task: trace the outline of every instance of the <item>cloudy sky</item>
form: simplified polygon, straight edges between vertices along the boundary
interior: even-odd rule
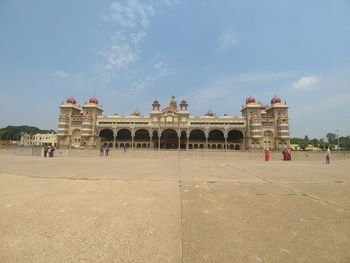
[[[290,116],[291,136],[324,137],[327,132],[339,131],[340,135],[350,135],[350,1],[346,0],[280,0],[214,0],[189,1],[181,0],[121,0],[117,1],[97,0],[54,1],[46,0],[23,1],[15,0],[0,0],[0,127],[24,124],[56,129],[60,102],[71,96],[75,97],[80,105],[95,95],[102,104],[105,114],[128,114],[137,109],[143,114],[149,113],[153,99],[158,98],[164,107],[174,94],[180,100],[186,97],[192,115],[200,115],[211,109],[218,115],[240,115],[241,106],[250,94],[266,105],[275,94],[290,105]]]

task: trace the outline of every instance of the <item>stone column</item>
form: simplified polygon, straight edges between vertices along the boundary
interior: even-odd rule
[[[188,134],[186,134],[186,150],[189,150],[189,141],[190,135]]]
[[[131,147],[133,150],[134,146],[134,134],[130,135],[132,136]]]
[[[181,132],[178,132],[178,150],[180,150],[181,134]]]
[[[114,130],[113,133],[114,140],[113,144],[113,148],[117,148],[115,147],[116,143],[117,130]]]
[[[209,130],[207,129],[204,131],[206,143],[206,146],[205,146],[208,151],[209,136]]]
[[[158,150],[160,150],[160,144],[161,134],[158,133]]]
[[[224,132],[225,146],[225,151],[227,151],[228,141],[227,143],[228,136],[228,132],[225,128]]]

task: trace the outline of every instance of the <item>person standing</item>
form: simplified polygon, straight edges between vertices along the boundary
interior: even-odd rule
[[[326,151],[326,164],[330,164],[330,156],[331,152],[330,151],[330,147],[328,147],[328,149]]]
[[[48,146],[46,144],[44,147],[44,157],[47,157],[48,150]]]
[[[47,151],[47,156],[50,157],[51,151],[51,147],[49,144]]]
[[[283,155],[283,159],[284,161],[288,160],[288,153],[286,148],[285,148],[282,153]]]
[[[269,161],[270,159],[270,152],[269,148],[266,148],[265,151],[265,161]]]
[[[287,160],[291,161],[292,148],[291,150],[290,146],[287,150],[286,148],[287,154]]]

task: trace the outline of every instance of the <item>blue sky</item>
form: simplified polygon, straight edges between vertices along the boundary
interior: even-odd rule
[[[58,1],[38,0],[34,1],[0,0],[0,127],[24,124],[56,129],[60,102],[73,95],[80,105],[94,95],[100,100],[106,114],[128,114],[137,109],[143,114],[149,113],[153,99],[158,98],[164,107],[174,94],[180,100],[186,97],[192,115],[202,115],[210,108],[218,115],[240,115],[241,106],[250,94],[263,103],[269,103],[275,93],[289,104],[291,136],[324,137],[327,132],[339,131],[340,135],[350,135],[350,0],[297,0],[293,1],[241,0],[192,1],[176,0],[82,1]]]

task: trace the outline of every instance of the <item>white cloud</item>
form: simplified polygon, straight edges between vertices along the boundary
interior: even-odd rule
[[[109,22],[117,25],[117,29],[110,38],[108,44],[105,48],[99,50],[98,54],[102,60],[94,66],[100,73],[101,81],[110,82],[124,69],[139,60],[140,56],[140,43],[147,37],[147,28],[150,23],[150,18],[155,15],[156,11],[154,2],[152,0],[146,1],[128,0],[126,1],[119,1],[115,2],[110,5],[109,13],[100,15],[99,18],[103,21]]]
[[[155,14],[155,10],[152,2],[144,2],[143,4],[136,0],[130,0],[125,3],[116,2],[111,5],[110,10],[109,18],[124,27],[133,28],[140,25],[146,27],[149,23],[149,17],[154,16]]]
[[[231,31],[225,31],[223,32],[222,32],[217,41],[217,50],[219,53],[223,53],[228,51],[229,50],[238,43],[237,39]]]
[[[55,75],[61,78],[65,78],[65,79],[69,78],[69,74],[61,70],[56,70],[55,73]]]
[[[321,78],[321,77],[313,75],[309,75],[311,76],[303,76],[301,77],[296,81],[292,85],[294,89],[303,90],[312,88],[318,83]]]

